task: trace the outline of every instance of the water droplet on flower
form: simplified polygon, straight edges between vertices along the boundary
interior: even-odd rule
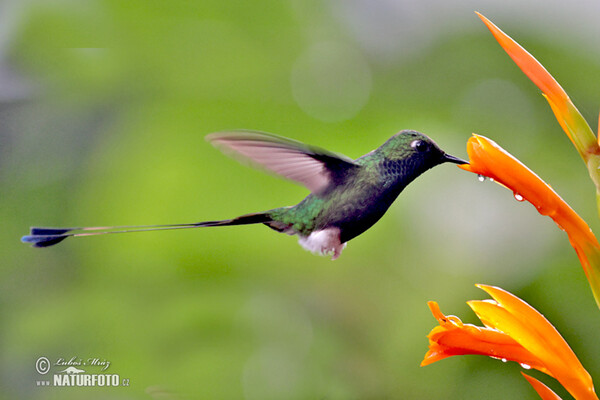
[[[478,174],[478,179],[480,182],[484,182],[486,179],[486,177],[482,175]]]
[[[521,363],[520,362],[521,367],[527,370],[531,369],[531,366],[527,364]]]
[[[514,196],[516,200],[521,202],[525,200],[524,199],[523,196],[517,193],[514,193]]]
[[[501,360],[504,364],[505,363],[508,361],[506,358],[502,358]]]

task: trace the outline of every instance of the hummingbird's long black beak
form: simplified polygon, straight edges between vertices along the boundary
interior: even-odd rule
[[[470,163],[466,161],[457,157],[444,153],[442,160],[444,160],[441,162],[449,162],[457,164],[468,164]]]

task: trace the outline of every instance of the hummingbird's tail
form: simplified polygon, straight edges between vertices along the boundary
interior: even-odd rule
[[[64,228],[53,228],[31,227],[30,234],[22,237],[21,241],[25,243],[31,243],[33,247],[39,248],[52,246],[61,242],[69,237],[76,237],[91,236],[107,234],[141,232],[165,230],[186,229],[204,227],[242,225],[262,223],[268,225],[273,222],[269,212],[248,214],[232,219],[183,224],[157,225],[131,226],[86,227]]]

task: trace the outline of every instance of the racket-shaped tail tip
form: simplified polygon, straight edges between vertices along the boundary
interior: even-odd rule
[[[27,235],[22,237],[21,241],[25,243],[31,243],[33,247],[39,248],[52,246],[59,243],[70,236],[65,234],[43,235],[34,234],[32,235]]]

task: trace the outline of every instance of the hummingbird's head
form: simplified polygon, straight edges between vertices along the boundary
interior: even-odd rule
[[[388,162],[399,162],[417,171],[422,172],[437,165],[447,162],[458,164],[467,164],[468,162],[448,154],[443,151],[434,141],[424,134],[413,130],[403,130],[390,138],[380,149]]]

